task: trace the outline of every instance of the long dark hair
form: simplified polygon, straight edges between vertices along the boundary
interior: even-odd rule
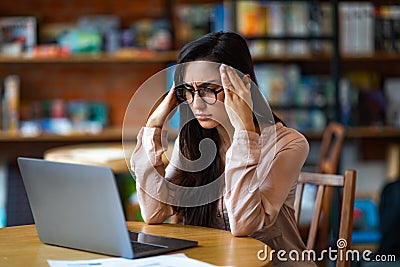
[[[244,74],[248,74],[253,82],[257,85],[252,58],[245,40],[239,34],[232,32],[213,32],[205,35],[198,39],[187,44],[181,49],[178,60],[174,78],[176,86],[181,84],[184,70],[181,63],[203,60],[217,63],[221,63],[230,66]],[[218,152],[220,145],[221,141],[216,128],[208,129],[202,128],[198,121],[194,119],[191,110],[185,105],[180,105],[180,109],[181,123],[186,122],[181,127],[179,135],[179,147],[182,154],[189,160],[195,160],[201,157],[199,149],[200,141],[207,137],[215,143]],[[182,175],[171,181],[182,186],[192,187],[205,185],[214,181],[223,174],[223,163],[218,153],[213,161],[208,167],[203,170],[195,172],[182,171]],[[178,214],[182,215],[185,224],[204,226],[211,226],[216,215],[217,209],[217,200],[211,203],[194,207],[174,207]],[[273,112],[273,122],[282,122]],[[258,89],[252,91],[252,96],[253,100],[256,98],[253,93],[259,93]],[[253,117],[257,126],[257,118],[253,111]]]

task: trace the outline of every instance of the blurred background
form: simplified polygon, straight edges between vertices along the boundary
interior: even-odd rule
[[[174,64],[179,50],[184,44],[209,32],[224,30],[236,31],[245,37],[251,50],[260,89],[274,110],[287,124],[303,133],[309,139],[311,150],[305,167],[318,164],[323,133],[330,122],[337,122],[345,126],[346,132],[337,167],[338,174],[350,168],[358,171],[357,194],[358,199],[370,199],[377,207],[383,186],[399,178],[400,135],[400,2],[387,0],[379,1],[207,1],[155,0],[143,1],[121,0],[29,0],[0,1],[0,87],[1,97],[0,122],[0,227],[30,223],[32,219],[16,163],[16,156],[43,157],[48,149],[67,145],[120,142],[122,124],[126,108],[136,89],[147,79],[159,71]],[[130,178],[121,178],[126,198],[134,194],[134,184]],[[165,88],[155,88],[147,94],[159,94],[166,90],[171,77],[166,77]],[[176,124],[170,124],[171,130],[176,130]]]

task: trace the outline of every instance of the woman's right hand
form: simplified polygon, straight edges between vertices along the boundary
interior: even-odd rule
[[[166,94],[165,98],[160,102],[160,101],[155,105],[152,112],[147,121],[146,126],[147,127],[155,127],[162,128],[162,127],[165,122],[165,121],[169,115],[178,104],[178,102],[176,98],[174,93],[175,89],[175,86],[173,86],[170,91]]]

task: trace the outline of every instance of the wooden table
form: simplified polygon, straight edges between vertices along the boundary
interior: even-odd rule
[[[197,247],[181,250],[173,253],[184,253],[189,257],[213,264],[218,265],[247,266],[272,266],[272,263],[267,261],[260,261],[257,257],[257,252],[264,249],[264,243],[249,237],[235,237],[226,231],[209,228],[172,224],[150,225],[140,222],[128,222],[128,228],[132,230],[148,233],[195,240],[199,242]],[[109,257],[104,255],[47,245],[40,242],[34,225],[10,227],[0,229],[0,266],[5,266],[22,267],[31,266],[40,267],[44,266],[48,267],[47,259],[62,260],[80,260]]]

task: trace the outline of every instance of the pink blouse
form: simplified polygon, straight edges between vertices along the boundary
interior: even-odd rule
[[[242,131],[235,131],[230,147],[221,146],[219,153],[225,158],[225,179],[226,193],[219,199],[217,217],[212,227],[227,230],[236,236],[250,236],[260,240],[276,251],[283,249],[288,253],[292,250],[296,250],[301,254],[305,247],[298,230],[294,215],[294,203],[298,176],[308,154],[309,148],[308,143],[304,136],[295,130],[278,123],[273,126],[264,128],[260,135],[254,132]],[[169,179],[180,171],[169,164],[165,169],[162,160],[163,151],[162,140],[167,136],[158,128],[149,128],[143,127],[137,137],[137,144],[131,159],[131,166],[137,180],[137,194],[143,218],[146,223],[152,224],[164,222],[167,218],[173,215],[173,209],[171,205],[162,202],[154,198],[163,199],[162,192],[165,187],[161,178]],[[308,265],[315,266],[313,262],[305,263],[297,266]],[[278,264],[286,262],[277,262],[275,258],[273,263]]]

